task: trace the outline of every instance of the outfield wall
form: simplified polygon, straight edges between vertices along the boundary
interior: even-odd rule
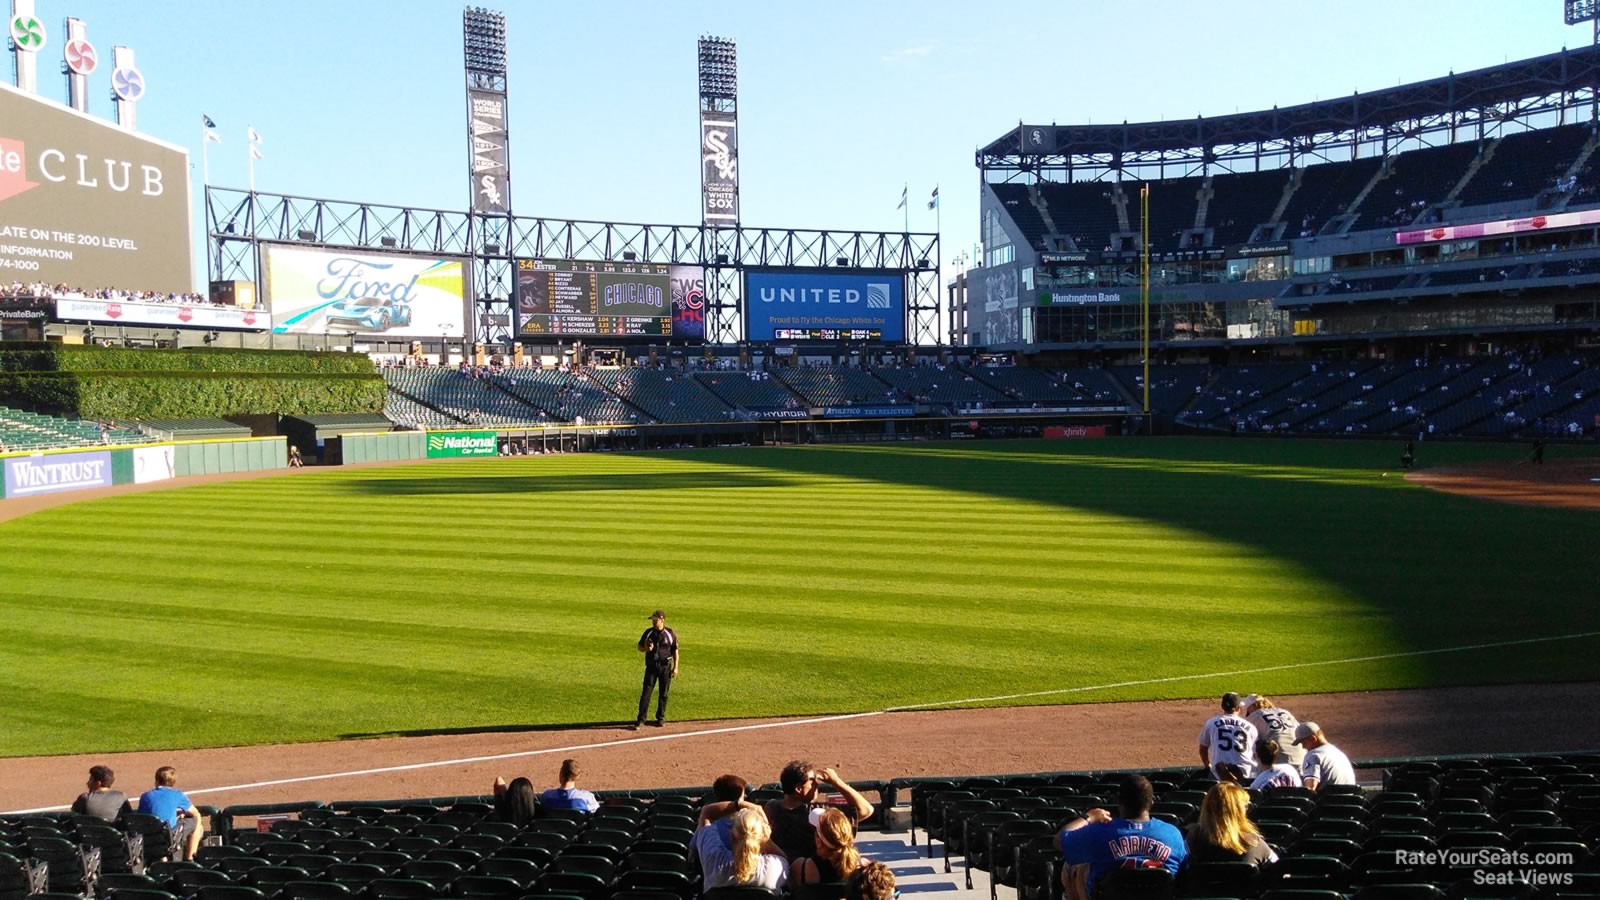
[[[285,437],[163,442],[141,445],[82,448],[0,454],[0,500],[121,485],[154,483],[180,477],[287,468],[287,443]]]

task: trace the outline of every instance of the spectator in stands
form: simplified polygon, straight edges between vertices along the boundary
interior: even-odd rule
[[[1274,742],[1280,748],[1274,762],[1288,763],[1298,769],[1304,755],[1304,750],[1293,744],[1296,729],[1300,723],[1293,713],[1276,705],[1271,699],[1263,695],[1251,694],[1244,698],[1243,703],[1246,719],[1257,728],[1257,746],[1266,741]]]
[[[890,900],[898,896],[895,877],[888,865],[880,862],[868,862],[856,869],[848,880],[845,894],[846,900]]]
[[[731,847],[733,815],[744,809],[762,809],[759,805],[748,802],[744,799],[747,782],[736,774],[726,774],[716,779],[713,784],[710,801],[703,806],[698,817],[697,828],[713,824],[722,838],[724,846]]]
[[[1355,786],[1357,782],[1352,764],[1343,751],[1328,741],[1317,723],[1307,722],[1299,725],[1296,730],[1294,743],[1307,751],[1301,766],[1303,785],[1313,791],[1318,791],[1329,785]]]
[[[855,845],[855,829],[848,817],[838,809],[828,809],[821,814],[816,827],[814,857],[793,859],[789,875],[790,883],[796,885],[843,882],[848,879],[862,863],[861,856]]]
[[[1250,798],[1248,791],[1234,784],[1219,783],[1208,791],[1201,805],[1198,822],[1187,832],[1188,863],[1228,862],[1247,862],[1258,866],[1275,862],[1279,859],[1247,815]]]
[[[1187,849],[1182,834],[1174,825],[1150,817],[1155,795],[1151,783],[1142,775],[1131,775],[1119,787],[1119,816],[1114,817],[1104,809],[1092,808],[1082,816],[1067,823],[1060,834],[1059,843],[1065,865],[1061,875],[1069,900],[1085,900],[1093,894],[1102,877],[1110,870],[1126,867],[1148,868],[1159,867],[1174,875],[1187,857]]]
[[[501,820],[522,827],[527,825],[534,820],[536,812],[536,795],[531,781],[525,777],[516,777],[508,784],[503,777],[497,777],[493,786],[494,804],[497,817]]]
[[[741,809],[734,817],[731,848],[723,844],[716,828],[709,826],[701,827],[695,837],[693,847],[701,862],[705,890],[729,886],[760,887],[775,891],[782,889],[787,881],[787,862],[777,853],[763,852],[772,836],[771,828],[760,808]]]
[[[838,790],[850,801],[851,807],[845,813],[857,824],[871,815],[873,806],[863,795],[852,787],[832,768],[817,769],[808,762],[795,760],[788,763],[780,773],[781,798],[765,803],[766,816],[772,825],[774,842],[787,858],[796,859],[811,854],[815,845],[815,820],[812,813],[823,806],[818,797],[818,785],[823,784]]]
[[[192,860],[200,845],[204,830],[199,811],[185,793],[176,788],[176,769],[171,766],[162,766],[155,771],[155,787],[141,795],[139,802],[139,812],[154,816],[164,822],[172,831],[183,848],[183,859]]]
[[[1257,741],[1255,751],[1260,771],[1250,785],[1250,790],[1264,790],[1277,787],[1302,787],[1302,778],[1297,764],[1279,761],[1280,755],[1280,746],[1277,741],[1264,737]]]
[[[1256,727],[1241,716],[1241,698],[1235,692],[1227,692],[1221,699],[1221,713],[1206,721],[1198,738],[1198,751],[1201,763],[1221,779],[1226,771],[1236,778],[1249,779],[1254,775],[1254,761],[1250,753],[1257,736]]]
[[[541,798],[543,805],[548,809],[574,809],[590,813],[595,811],[601,806],[594,794],[588,791],[577,789],[576,783],[580,773],[579,765],[575,759],[568,758],[562,762],[559,774],[559,786],[545,791]]]
[[[89,769],[87,791],[79,796],[70,807],[73,814],[93,816],[114,823],[133,810],[124,792],[111,789],[115,778],[112,768],[98,764]]]

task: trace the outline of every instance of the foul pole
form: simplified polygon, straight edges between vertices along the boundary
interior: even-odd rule
[[[1147,182],[1141,188],[1141,276],[1140,280],[1141,314],[1141,351],[1143,367],[1143,411],[1148,429],[1153,433],[1153,424],[1150,419],[1150,309],[1149,305],[1150,275],[1149,209],[1150,189]]]

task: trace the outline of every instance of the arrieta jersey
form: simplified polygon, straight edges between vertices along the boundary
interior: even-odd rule
[[[1256,766],[1253,756],[1254,746],[1257,736],[1257,729],[1250,722],[1236,715],[1224,713],[1214,717],[1206,722],[1199,736],[1199,746],[1209,747],[1209,758],[1213,767],[1222,763],[1232,764],[1239,767],[1246,778],[1253,776]]]

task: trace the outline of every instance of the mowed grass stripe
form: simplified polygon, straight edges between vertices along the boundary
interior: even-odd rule
[[[0,665],[19,674],[0,699],[37,698],[0,743],[7,754],[328,738],[370,733],[622,719],[632,715],[639,663],[632,646],[649,608],[665,606],[684,635],[687,678],[674,697],[683,717],[845,711],[1257,665],[1397,652],[1438,640],[1488,640],[1560,629],[1584,613],[1558,590],[1585,577],[1582,565],[1510,568],[1532,548],[1516,535],[1547,534],[1539,552],[1560,552],[1582,517],[1473,504],[1474,528],[1507,532],[1506,560],[1468,568],[1451,551],[1482,538],[1459,524],[1460,502],[1379,475],[1393,453],[1362,444],[1111,441],[1099,443],[797,448],[528,458],[329,472],[123,497],[61,508],[0,525]],[[1493,666],[1434,658],[1271,675],[1251,689],[1359,688],[1572,676],[1595,648],[1552,648],[1537,659],[1495,654]],[[1215,685],[1180,683],[1110,692],[1115,697],[1209,694]],[[1438,612],[1486,612],[1513,582],[1533,599],[1499,618]],[[173,666],[174,644],[204,664]]]

